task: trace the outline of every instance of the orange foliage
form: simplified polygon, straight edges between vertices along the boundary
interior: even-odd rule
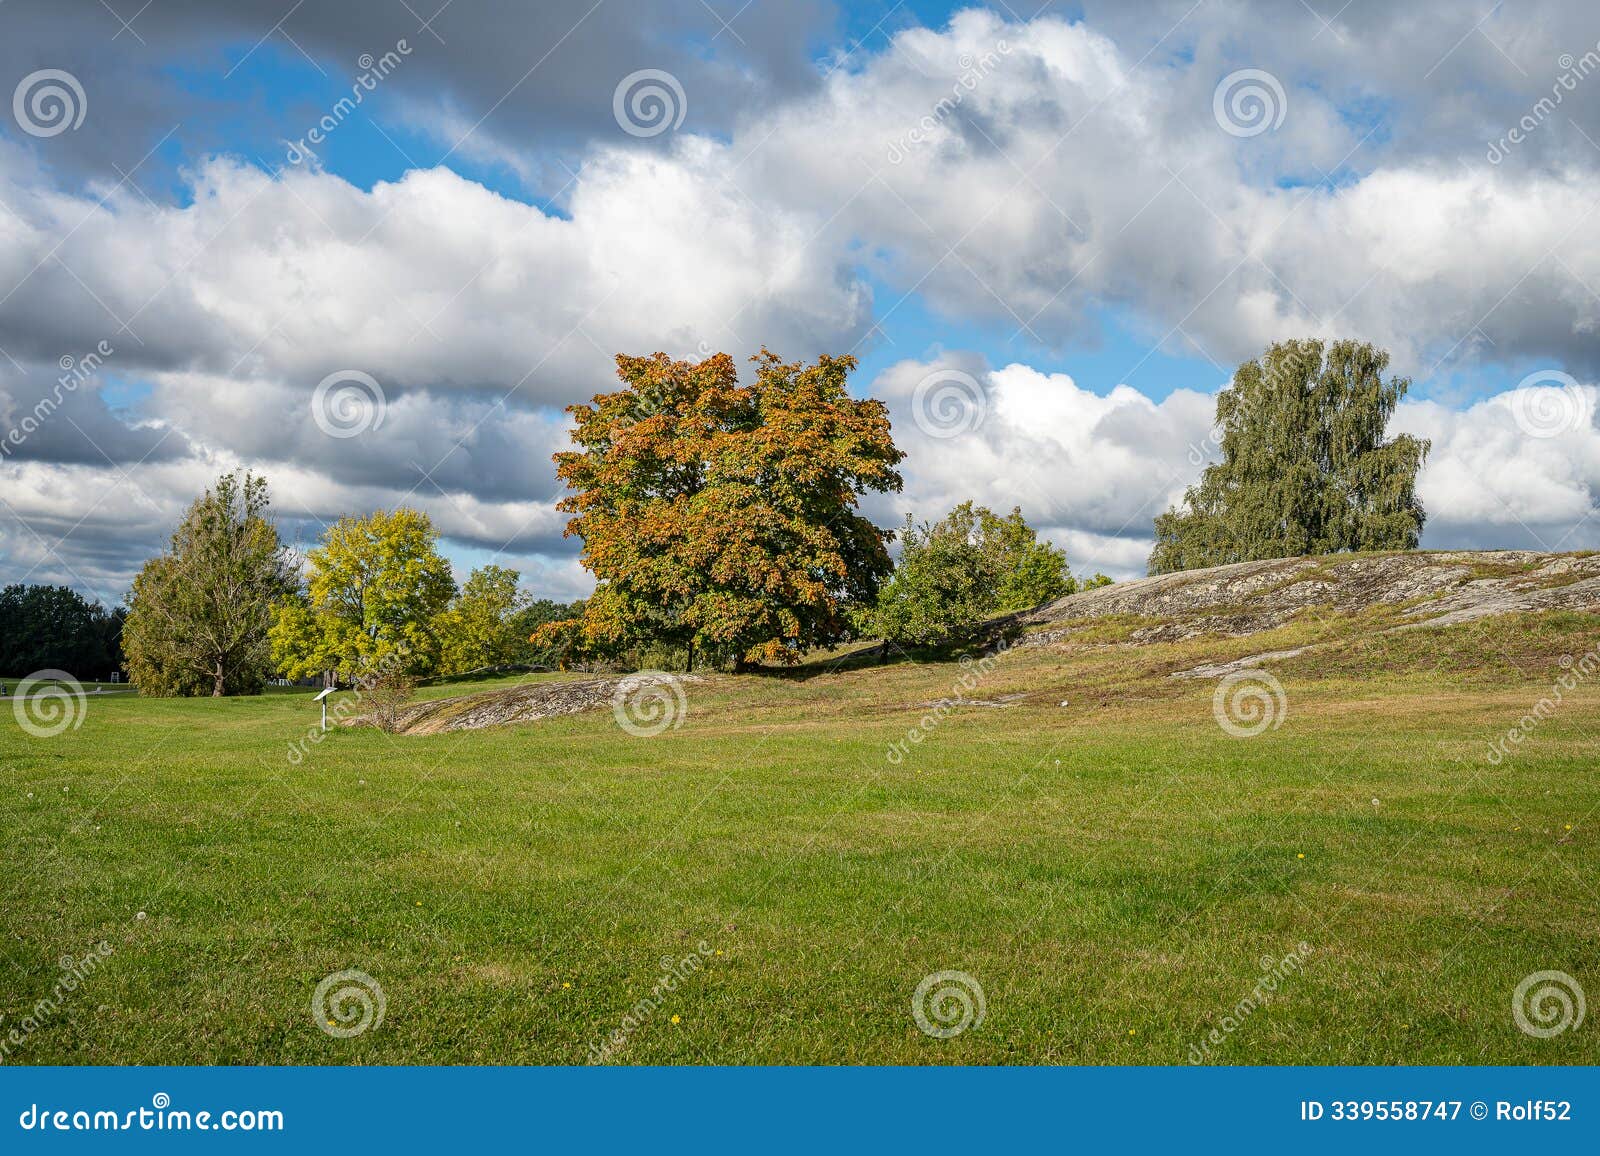
[[[808,648],[835,643],[846,635],[848,607],[871,602],[891,566],[886,546],[892,536],[856,513],[859,494],[900,490],[899,460],[883,403],[849,397],[845,382],[855,358],[822,356],[814,365],[787,363],[763,348],[753,383],[741,386],[732,357],[721,353],[695,363],[666,356],[616,358],[624,388],[572,407],[574,450],[555,455],[558,475],[573,492],[559,506],[573,515],[565,531],[584,539],[583,562],[599,580],[581,618],[584,641],[600,649],[655,639],[745,661],[795,662]]]

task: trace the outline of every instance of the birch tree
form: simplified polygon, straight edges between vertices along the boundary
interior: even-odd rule
[[[1148,566],[1153,574],[1259,559],[1362,550],[1416,549],[1426,517],[1415,482],[1431,443],[1406,434],[1385,440],[1386,426],[1411,382],[1384,376],[1389,354],[1369,344],[1341,340],[1326,348],[1317,340],[1291,340],[1272,345],[1261,358],[1240,365],[1229,388],[1219,394],[1216,413],[1221,456],[1187,492],[1183,503],[1155,519],[1156,543]]]

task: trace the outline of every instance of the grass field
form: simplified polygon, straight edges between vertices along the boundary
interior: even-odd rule
[[[1110,623],[1072,649],[1016,648],[986,670],[934,663],[835,670],[822,660],[788,676],[721,676],[687,686],[679,725],[651,738],[628,734],[606,710],[512,728],[405,738],[348,728],[288,759],[317,717],[308,695],[192,701],[90,698],[78,728],[41,739],[0,718],[3,937],[0,941],[0,1041],[58,984],[64,958],[111,952],[4,1056],[7,1063],[585,1063],[593,1041],[621,1032],[612,1063],[1490,1063],[1600,1063],[1600,1015],[1549,1039],[1518,1030],[1512,994],[1531,972],[1564,971],[1600,998],[1600,690],[1583,682],[1496,766],[1486,753],[1597,640],[1594,616],[1546,615],[1377,638],[1359,621],[1305,621],[1268,636],[1126,648]],[[1273,668],[1285,691],[1278,726],[1250,739],[1227,735],[1213,714],[1213,682],[1168,679],[1174,669],[1317,638],[1344,642]],[[373,976],[385,997],[382,1022],[349,1039],[321,1031],[310,1010],[320,980],[347,968]],[[919,1031],[911,1005],[920,980],[940,971],[966,972],[983,990],[984,1017],[951,1039]],[[979,680],[970,696],[1007,703],[936,711],[966,671]],[[890,756],[912,727],[925,738]]]

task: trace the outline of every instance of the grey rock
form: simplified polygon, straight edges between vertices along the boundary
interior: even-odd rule
[[[1323,612],[1342,615],[1378,606],[1398,606],[1405,621],[1389,630],[1452,625],[1490,616],[1542,610],[1600,611],[1600,553],[1563,554],[1510,551],[1421,551],[1266,560],[1148,577],[1071,595],[1017,617],[1024,626],[1055,626],[1053,633],[1070,637],[1073,627],[1061,625],[1115,616],[1151,619],[1131,632],[1133,644],[1179,641],[1202,636],[1243,637],[1278,628],[1298,616]],[[1200,666],[1173,677],[1211,678],[1312,650],[1311,646]]]

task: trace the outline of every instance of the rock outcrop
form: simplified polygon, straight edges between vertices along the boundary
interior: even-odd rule
[[[610,708],[639,728],[653,731],[664,717],[668,725],[683,708],[681,684],[705,681],[698,675],[647,672],[622,676],[561,681],[541,681],[460,696],[420,701],[398,709],[392,728],[394,733],[420,735],[520,723],[601,708]],[[371,714],[352,716],[345,725],[368,726],[376,724]]]
[[[1258,561],[1142,578],[1071,595],[1020,617],[1025,624],[1044,624],[1117,616],[1153,619],[1150,625],[1134,630],[1134,641],[1169,641],[1206,634],[1244,636],[1276,628],[1307,609],[1324,608],[1350,613],[1376,606],[1394,606],[1411,625],[1447,625],[1492,615],[1547,609],[1600,610],[1600,554],[1557,554],[1526,551],[1414,552],[1354,554]]]

